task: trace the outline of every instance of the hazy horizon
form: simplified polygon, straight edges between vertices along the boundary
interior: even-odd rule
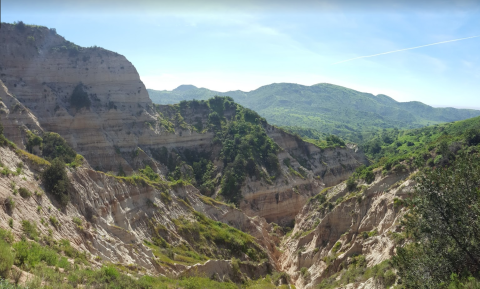
[[[159,90],[169,90],[186,83],[219,91],[243,90],[247,91],[273,83],[285,82],[306,85],[325,82],[375,94],[385,94],[399,101],[418,101],[431,105],[458,107],[479,107],[480,75],[480,5],[477,1],[388,1],[301,1],[297,3],[286,1],[196,1],[181,0],[172,4],[162,1],[139,0],[134,3],[126,1],[85,1],[77,2],[50,0],[40,2],[31,0],[8,0],[2,2],[2,21],[9,22],[19,21],[56,28],[58,33],[68,40],[85,47],[96,45],[120,53],[133,63],[147,87]]]
[[[226,93],[232,91],[238,91],[249,92],[257,89],[263,86],[269,85],[274,83],[269,83],[271,84],[266,84],[251,90],[247,90],[235,89],[225,91],[221,91],[202,86],[198,86],[191,84],[182,84],[171,89],[156,89],[148,87],[146,88],[149,89],[163,91],[171,91],[183,85],[192,85],[198,88],[203,88],[211,90],[220,92],[221,93]],[[480,106],[456,106],[437,104],[433,104],[422,102],[433,107],[438,108],[450,108],[465,109],[469,109],[480,110]],[[370,93],[375,95],[382,94],[386,95],[390,97],[392,96],[382,93],[374,93],[367,91],[359,91],[365,93]],[[400,101],[399,101],[393,97],[392,98],[399,102],[419,101],[418,100]],[[294,83],[297,84],[307,86],[312,86],[310,85],[306,85],[298,83]],[[330,84],[336,85],[338,84],[331,83]],[[287,82],[281,82],[284,83],[289,83]],[[319,83],[314,83],[316,84],[311,84],[314,85]],[[346,87],[349,88],[351,87]]]

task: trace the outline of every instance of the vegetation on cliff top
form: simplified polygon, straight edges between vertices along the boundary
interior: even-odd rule
[[[185,179],[198,187],[201,192],[208,196],[212,195],[216,188],[221,187],[221,194],[227,202],[238,204],[241,198],[240,189],[247,176],[259,179],[263,178],[269,182],[280,174],[280,166],[276,154],[280,148],[265,132],[266,121],[253,111],[236,104],[230,97],[215,97],[205,101],[184,101],[177,105],[171,106],[163,113],[164,121],[174,123],[176,127],[181,126],[200,132],[211,131],[216,135],[212,145],[220,147],[220,152],[218,156],[214,156],[206,152],[185,149],[181,151],[169,151],[165,148],[151,150],[152,156],[158,161],[166,165],[169,171],[167,176],[172,180]],[[190,125],[184,120],[196,113],[207,116],[205,123],[200,120],[194,125]],[[214,167],[213,160],[217,157],[223,162],[220,180],[216,178],[218,168]]]

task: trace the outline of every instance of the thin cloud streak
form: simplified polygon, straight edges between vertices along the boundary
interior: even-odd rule
[[[409,50],[416,49],[424,47],[436,45],[446,43],[458,41],[463,40],[480,37],[480,36],[471,36],[473,37],[469,37],[451,40],[434,43],[430,44],[424,45],[408,48],[397,50],[381,53],[372,55],[364,56],[357,57],[341,61],[332,64],[334,65],[358,59],[367,58],[382,55],[394,53]]]

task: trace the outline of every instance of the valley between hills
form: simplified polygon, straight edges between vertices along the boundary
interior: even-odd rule
[[[480,254],[478,243],[478,184],[480,141],[480,111],[432,108],[420,103],[399,103],[384,95],[375,96],[328,84],[307,87],[291,84],[273,84],[248,93],[238,91],[221,93],[184,85],[171,92],[147,90],[133,64],[120,54],[98,47],[81,47],[66,40],[53,29],[20,23],[3,23],[0,32],[0,168],[0,288],[414,288],[475,288]],[[342,100],[351,104],[340,109]]]

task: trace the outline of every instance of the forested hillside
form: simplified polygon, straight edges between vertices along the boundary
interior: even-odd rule
[[[298,134],[302,137],[325,139],[330,134],[337,135],[346,140],[359,143],[370,133],[380,129],[389,128],[408,129],[465,119],[480,115],[480,111],[474,110],[447,108],[434,108],[419,102],[409,102],[401,103],[385,95],[375,95],[357,91],[343,87],[325,83],[309,86],[287,83],[279,83],[264,86],[249,92],[238,91],[220,92],[210,90],[189,85],[183,85],[171,91],[162,91],[148,90],[150,97],[154,103],[164,104],[175,103],[183,100],[200,99],[207,99],[216,95],[223,95],[232,97],[235,101],[244,106],[254,110],[271,123],[277,126],[285,127],[290,131]]]

